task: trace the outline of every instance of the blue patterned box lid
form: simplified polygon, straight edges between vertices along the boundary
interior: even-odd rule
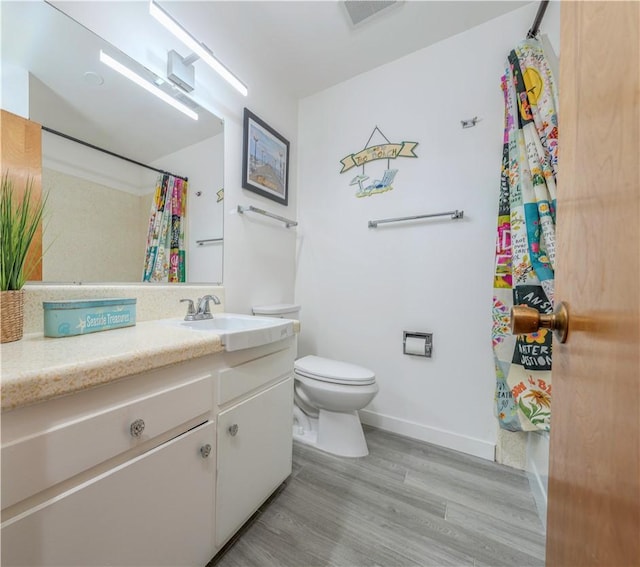
[[[45,310],[58,309],[80,309],[111,306],[116,305],[136,305],[136,298],[109,298],[107,299],[97,299],[65,300],[46,302],[48,301],[43,301],[43,307]]]
[[[126,298],[111,298],[109,299],[89,299],[43,302],[44,310],[44,336],[54,338],[74,336],[136,325],[136,299]]]

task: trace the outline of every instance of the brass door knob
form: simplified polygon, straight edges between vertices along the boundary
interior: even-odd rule
[[[568,328],[569,318],[568,307],[565,302],[560,302],[557,306],[553,314],[542,314],[535,309],[524,305],[513,306],[511,309],[511,331],[513,335],[529,334],[537,331],[541,328],[552,329],[561,343],[567,342]]]

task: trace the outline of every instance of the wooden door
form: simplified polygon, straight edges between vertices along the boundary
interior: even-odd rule
[[[6,172],[14,183],[14,188],[22,194],[29,179],[33,182],[32,198],[41,199],[42,156],[41,149],[41,126],[35,122],[26,119],[1,109],[0,114],[0,172],[3,176]],[[28,253],[25,265],[25,275],[32,281],[42,281],[42,224],[35,235]]]
[[[570,303],[569,339],[565,345],[554,344],[554,392],[550,455],[547,548],[547,567],[619,567],[640,565],[640,342],[639,289],[640,267],[640,150],[639,53],[640,2],[563,2],[561,8],[560,145],[557,236],[559,251],[557,262],[556,299]]]

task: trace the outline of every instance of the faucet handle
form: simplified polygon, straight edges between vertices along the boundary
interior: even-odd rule
[[[196,313],[193,300],[189,299],[181,299],[180,302],[188,302],[188,306],[187,313],[185,317],[186,322],[187,321],[194,320]]]
[[[218,297],[214,295],[206,295],[198,299],[197,315],[207,319],[212,318],[212,315],[210,309],[209,301],[213,301],[213,304],[220,305],[221,303]]]

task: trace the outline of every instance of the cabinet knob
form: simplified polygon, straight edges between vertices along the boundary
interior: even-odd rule
[[[232,424],[228,429],[229,433],[231,436],[235,436],[238,432],[239,427],[238,426],[237,424]]]
[[[145,423],[143,419],[138,419],[131,423],[130,430],[131,436],[135,438],[140,438],[145,428]]]
[[[210,455],[212,447],[210,444],[205,444],[207,445],[203,445],[200,449],[200,453],[202,457],[202,458],[206,458]]]

